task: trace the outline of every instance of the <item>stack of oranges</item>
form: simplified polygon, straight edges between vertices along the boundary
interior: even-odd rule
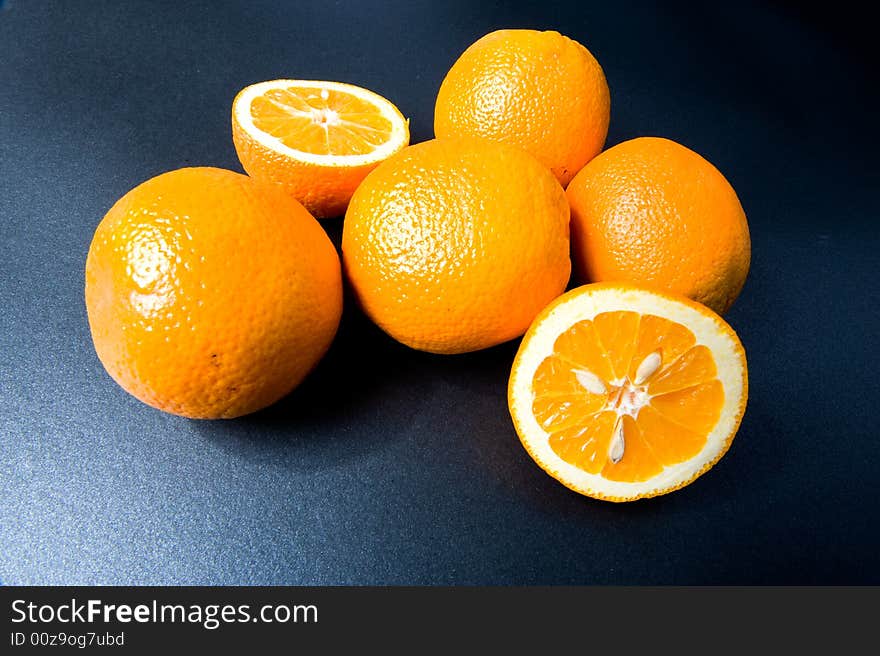
[[[331,346],[342,313],[342,278],[346,276],[361,309],[392,338],[418,350],[452,355],[486,348],[524,335],[512,367],[507,398],[513,424],[526,450],[541,467],[568,487],[592,497],[621,501],[662,494],[685,485],[712,466],[730,446],[744,412],[748,386],[744,351],[735,333],[720,317],[739,295],[749,268],[750,244],[745,214],[732,187],[712,164],[682,145],[657,137],[636,138],[603,151],[610,119],[610,93],[602,67],[586,47],[556,32],[500,29],[476,41],[453,64],[438,91],[434,122],[436,139],[410,146],[408,122],[392,102],[364,88],[336,82],[277,80],[251,85],[236,95],[232,108],[232,139],[246,175],[208,167],[169,171],[134,188],[113,205],[96,230],[86,262],[85,296],[94,347],[107,372],[129,393],[158,409],[191,418],[232,418],[267,407],[297,386]],[[317,219],[344,215],[341,260]],[[572,280],[582,285],[564,293]]]

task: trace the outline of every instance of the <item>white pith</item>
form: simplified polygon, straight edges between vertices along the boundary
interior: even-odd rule
[[[570,487],[587,494],[622,499],[632,498],[674,488],[691,479],[725,450],[739,418],[739,409],[743,401],[745,373],[738,354],[741,347],[728,333],[719,329],[721,320],[704,314],[684,303],[678,303],[644,290],[601,288],[565,297],[547,313],[539,317],[529,336],[520,348],[518,363],[511,380],[512,412],[520,430],[520,437],[533,458],[547,471]],[[717,377],[724,389],[724,404],[718,422],[709,434],[702,450],[691,459],[665,468],[650,480],[639,482],[623,482],[610,480],[599,474],[591,474],[561,459],[550,446],[549,435],[539,424],[532,411],[534,396],[532,384],[537,367],[552,353],[555,339],[577,322],[594,319],[597,314],[614,311],[633,311],[642,314],[652,314],[684,325],[691,330],[696,338],[696,345],[705,345],[712,353],[717,367]],[[612,408],[618,415],[614,436],[609,447],[609,456],[621,446],[616,443],[623,415],[637,416],[638,410],[649,402],[650,398],[642,385],[619,379],[608,382],[613,399],[616,387],[630,397]]]
[[[611,388],[608,401],[602,411],[614,411],[620,417],[627,415],[637,419],[640,408],[650,403],[650,396],[647,391],[646,385],[636,385],[627,378],[610,381]]]
[[[235,100],[233,111],[237,122],[252,138],[265,147],[280,154],[302,162],[323,166],[360,166],[384,160],[408,143],[408,133],[407,122],[394,105],[380,95],[366,89],[345,83],[301,80],[273,80],[252,85],[243,90]],[[293,88],[322,89],[322,96],[329,90],[347,93],[373,105],[390,122],[392,129],[388,140],[369,153],[357,155],[324,155],[311,153],[291,148],[275,137],[257,128],[250,110],[253,100],[271,90]],[[338,114],[331,110],[313,110],[312,118],[317,123],[328,125],[336,124],[339,120]]]
[[[614,433],[608,448],[608,455],[613,463],[619,462],[626,453],[625,429],[622,418],[627,415],[637,420],[640,409],[650,404],[651,396],[648,391],[647,384],[652,376],[660,369],[661,360],[659,352],[654,352],[645,357],[638,367],[633,381],[626,377],[609,381],[610,391],[597,375],[582,368],[573,370],[577,379],[588,393],[595,394],[606,394],[608,398],[605,405],[599,412],[614,412],[617,416],[613,429]],[[582,450],[588,445],[584,443]]]

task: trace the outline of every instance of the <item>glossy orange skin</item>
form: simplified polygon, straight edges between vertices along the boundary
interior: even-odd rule
[[[578,278],[583,282],[628,281],[663,291],[678,293],[704,304],[720,314],[728,310],[742,289],[750,266],[750,235],[745,213],[734,190],[722,174],[710,163],[692,150],[667,139],[644,137],[624,142],[605,151],[582,169],[570,184],[566,192],[571,206],[572,254]]]
[[[550,168],[564,187],[590,159],[601,151],[607,135],[610,116],[610,93],[602,68],[587,48],[558,32],[529,30],[499,30],[486,35],[470,46],[453,65],[443,81],[436,100],[434,126],[436,137],[473,136],[504,142],[524,149]]]
[[[561,186],[545,167],[518,148],[476,139],[431,140],[405,149],[372,171],[355,193],[345,218],[342,245],[344,266],[357,298],[367,315],[392,337],[414,348],[437,353],[460,353],[486,348],[522,335],[538,311],[564,290],[570,274],[568,206]]]
[[[159,175],[131,190],[112,207],[97,228],[86,260],[85,298],[91,332],[98,357],[111,377],[132,395],[157,409],[192,418],[230,418],[253,412],[276,401],[294,388],[319,361],[334,337],[342,310],[341,269],[336,250],[316,220],[298,203],[273,186],[258,183],[244,175],[216,168],[186,168]]]

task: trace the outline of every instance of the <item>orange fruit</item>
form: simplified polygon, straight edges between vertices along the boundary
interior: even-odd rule
[[[540,309],[564,290],[570,274],[568,225],[569,211],[562,188],[545,167],[518,148],[475,139],[431,140],[403,150],[370,173],[354,195],[344,220],[342,246],[344,267],[357,298],[367,315],[393,338],[416,349],[438,353],[461,353],[485,348],[520,336]]]
[[[685,486],[713,466],[729,448],[742,419],[748,395],[746,355],[736,333],[713,311],[684,297],[653,291],[626,283],[599,283],[579,287],[560,297],[540,313],[522,341],[514,362],[508,390],[509,409],[522,444],[540,467],[569,488],[587,496],[614,501],[626,501],[663,494]]]
[[[503,142],[523,148],[551,169],[563,186],[591,159],[601,151],[607,135],[610,111],[610,93],[602,68],[587,48],[558,32],[517,29],[496,31],[486,35],[467,48],[448,72],[440,87],[435,106],[434,128],[436,137],[473,136]]]
[[[87,257],[85,276],[85,298],[90,328],[97,355],[111,377],[134,397],[163,411],[192,418],[228,418],[247,414],[269,405],[292,390],[316,364],[332,342],[341,315],[342,299],[340,263],[335,249],[319,224],[303,207],[279,189],[234,172],[213,168],[184,168],[159,175],[132,189],[114,204],[96,229]]]
[[[382,161],[409,144],[408,122],[391,102],[376,93],[353,85],[336,82],[296,80],[274,80],[248,86],[235,97],[232,110],[232,124],[234,144],[243,168],[254,178],[280,184],[318,218],[342,215],[355,189],[365,176]]]
[[[685,295],[723,314],[731,305],[743,287],[750,266],[750,236],[745,214],[734,190],[721,173],[700,155],[677,143],[663,138],[643,137],[624,142],[605,151],[581,170],[566,190],[572,213],[572,254],[578,277],[587,282],[623,280]]]

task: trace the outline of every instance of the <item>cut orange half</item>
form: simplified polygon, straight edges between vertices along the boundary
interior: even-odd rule
[[[236,96],[232,110],[233,141],[242,165],[251,177],[281,184],[314,215],[321,218],[343,214],[354,191],[369,171],[409,143],[408,122],[391,102],[376,93],[357,86],[336,82],[296,80],[273,80],[248,86]]]
[[[571,489],[588,496],[613,501],[628,501],[667,493],[687,485],[715,464],[728,449],[743,417],[748,393],[746,355],[736,334],[715,312],[691,300],[622,283],[600,283],[582,286],[559,297],[539,314],[523,339],[513,365],[508,392],[509,407],[517,433],[527,451],[540,467]]]

